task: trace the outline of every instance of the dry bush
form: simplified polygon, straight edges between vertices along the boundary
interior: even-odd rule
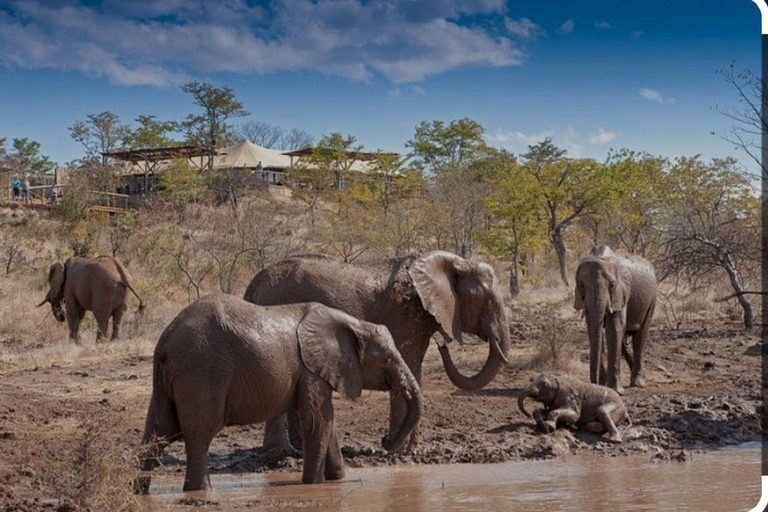
[[[573,371],[575,357],[580,348],[579,313],[563,313],[564,306],[570,307],[565,301],[544,303],[533,308],[533,313],[526,316],[535,349],[533,356],[524,366],[529,369],[564,371]]]

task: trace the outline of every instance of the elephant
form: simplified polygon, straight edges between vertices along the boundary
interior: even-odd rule
[[[107,334],[110,316],[113,320],[112,341],[118,338],[122,316],[126,310],[126,294],[129,289],[139,301],[138,313],[144,312],[145,306],[141,298],[130,283],[127,271],[119,261],[109,256],[99,256],[94,259],[74,257],[68,259],[63,263],[57,262],[50,266],[47,279],[50,287],[44,299],[37,307],[50,303],[54,317],[60,322],[67,321],[69,329],[69,340],[77,342],[79,327],[86,311],[92,311],[98,324],[97,342],[101,341]],[[62,307],[62,301],[66,308],[66,316]]]
[[[585,318],[590,344],[590,383],[604,384],[623,394],[620,356],[622,352],[631,370],[630,386],[644,387],[645,381],[643,362],[644,352],[657,298],[657,284],[653,266],[642,257],[630,254],[617,254],[606,246],[596,246],[579,264],[576,277],[574,308],[582,311]],[[632,336],[632,355],[628,351],[628,336]],[[603,361],[605,348],[607,353],[607,370]]]
[[[266,267],[253,278],[244,295],[245,299],[256,304],[271,305],[308,301],[319,302],[365,320],[386,326],[391,333],[397,348],[416,379],[421,384],[422,363],[433,335],[438,332],[442,335],[437,344],[449,381],[462,390],[477,390],[489,384],[507,361],[509,333],[504,304],[498,281],[493,269],[486,263],[469,261],[449,252],[436,251],[423,254],[413,254],[364,265],[348,264],[330,256],[314,254],[296,256]],[[463,333],[472,333],[489,343],[489,354],[482,368],[474,376],[464,376],[456,367],[446,344],[454,339],[463,344]],[[288,433],[286,416],[268,423],[265,436],[265,445],[271,447],[277,456],[294,452]],[[405,414],[405,400],[393,393],[390,402],[390,433],[396,432]],[[418,445],[418,430],[415,430],[409,444],[409,450]]]
[[[184,491],[210,488],[206,459],[210,441],[224,426],[260,423],[295,408],[298,412],[303,432],[303,483],[318,483],[344,478],[344,466],[335,425],[332,390],[351,398],[358,398],[363,388],[401,393],[407,401],[408,409],[401,430],[382,439],[382,447],[389,452],[401,449],[420,420],[422,409],[422,394],[418,384],[399,353],[386,327],[359,320],[350,315],[317,303],[305,303],[265,307],[255,305],[233,296],[221,294],[205,296],[183,309],[163,332],[154,351],[152,392],[142,442],[141,465],[142,471],[151,471],[158,463],[158,459],[169,442],[184,439],[187,461]],[[151,478],[145,474],[134,481],[134,491],[146,494]]]
[[[620,395],[614,390],[604,386],[584,382],[572,377],[553,374],[539,374],[532,382],[531,386],[518,399],[518,407],[525,416],[531,417],[530,413],[525,409],[524,402],[526,398],[532,398],[543,404],[544,408],[535,410],[533,415],[539,427],[550,433],[556,429],[558,422],[577,425],[597,434],[608,432],[610,442],[621,443],[622,437],[616,426],[629,421],[628,413]]]

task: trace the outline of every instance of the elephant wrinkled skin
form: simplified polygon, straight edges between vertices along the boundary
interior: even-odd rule
[[[420,388],[396,348],[390,334],[383,326],[361,321],[343,312],[315,303],[262,307],[228,295],[212,295],[201,298],[180,312],[162,334],[155,349],[153,365],[153,386],[143,439],[142,470],[149,471],[155,467],[164,448],[170,442],[183,438],[188,457],[184,490],[206,489],[210,486],[206,461],[210,441],[225,426],[259,423],[297,408],[303,433],[303,483],[314,483],[344,478],[343,462],[334,422],[332,390],[353,398],[359,397],[363,388],[399,392],[407,400],[407,413],[401,429],[381,441],[387,451],[396,451],[404,445],[420,419],[422,404]],[[136,492],[148,492],[149,476],[143,475],[133,484]]]
[[[525,398],[531,398],[543,404],[544,408],[535,410],[533,415],[539,427],[550,433],[556,429],[558,422],[565,424],[573,424],[584,427],[591,432],[601,434],[608,431],[610,442],[622,443],[622,438],[616,426],[629,420],[626,408],[619,394],[615,391],[604,386],[584,382],[568,376],[547,374],[540,374],[533,381],[530,387],[518,399],[518,407],[526,416],[531,417],[524,405]]]
[[[107,334],[109,319],[113,320],[112,340],[118,339],[121,320],[127,308],[126,303],[127,290],[131,291],[139,301],[139,313],[145,309],[141,299],[130,283],[127,271],[120,262],[109,256],[100,256],[94,259],[74,257],[67,259],[64,264],[56,262],[50,266],[47,280],[50,287],[44,299],[37,307],[50,303],[55,318],[60,322],[68,321],[70,341],[77,341],[80,324],[86,311],[92,311],[96,319],[98,327],[97,342],[102,340]],[[66,315],[61,307],[64,302]]]
[[[637,255],[613,253],[606,245],[592,248],[589,255],[582,260],[577,268],[574,308],[584,312],[590,344],[590,382],[603,384],[622,393],[620,352],[623,352],[631,371],[631,386],[643,387],[645,383],[643,361],[645,347],[654,312],[657,295],[657,284],[653,267],[648,261]],[[632,354],[628,353],[628,336],[632,336]],[[607,370],[603,359],[603,349],[607,348]],[[607,346],[603,347],[603,339]]]
[[[446,343],[438,343],[445,370],[452,383],[461,389],[474,390],[484,387],[493,379],[505,363],[509,342],[509,333],[502,295],[493,269],[485,263],[472,262],[450,253],[437,251],[419,255],[404,256],[365,266],[348,264],[325,255],[303,255],[284,260],[264,269],[255,276],[244,295],[244,299],[263,306],[308,301],[316,301],[370,322],[381,324],[388,328],[400,353],[420,384],[423,360],[433,334],[439,331],[447,342],[454,338],[463,344],[462,333],[474,333],[489,344],[489,354],[482,369],[474,376],[463,376],[454,364]],[[287,432],[287,421],[283,416],[267,424],[265,444],[278,452],[289,453],[293,451]],[[390,433],[397,431],[405,413],[405,403],[401,397],[392,395],[390,412]],[[414,431],[408,448],[416,447],[418,436]]]

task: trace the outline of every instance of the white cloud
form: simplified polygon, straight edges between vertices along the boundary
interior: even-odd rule
[[[635,39],[639,39],[643,37],[644,33],[642,30],[636,30],[631,33],[631,37]]]
[[[589,140],[590,145],[605,145],[610,143],[617,138],[617,133],[603,129],[604,128],[600,127],[595,132],[590,135]]]
[[[398,97],[402,96],[402,93],[399,87],[397,87],[388,91],[388,96],[393,97]]]
[[[426,94],[426,92],[424,88],[420,86],[416,85],[417,86],[413,86],[412,89],[414,93],[420,96],[425,96]]]
[[[565,35],[573,33],[575,25],[574,20],[570,19],[561,24],[561,25],[559,29],[559,33]]]
[[[494,34],[478,25],[459,25],[455,20],[460,16],[484,15],[502,19],[505,8],[504,0],[442,0],[371,2],[360,0],[275,0],[268,10],[245,0],[211,0],[204,3],[179,0],[150,0],[142,3],[129,0],[104,0],[98,5],[82,0],[59,2],[39,2],[16,0],[0,11],[0,67],[75,69],[91,76],[103,76],[118,84],[174,85],[194,74],[225,72],[260,74],[289,70],[311,71],[356,80],[367,80],[378,74],[395,83],[419,81],[442,72],[468,66],[503,67],[521,65],[525,56],[510,38]]]
[[[594,25],[597,28],[605,29],[609,29],[613,28],[613,26],[610,22],[606,21],[596,21]]]
[[[497,143],[503,146],[512,143],[521,143],[525,145],[533,145],[543,141],[547,138],[552,136],[552,132],[548,131],[542,131],[538,133],[526,133],[519,131],[512,131],[514,132],[500,130],[488,137],[489,141]]]
[[[665,97],[657,90],[649,88],[643,88],[639,90],[639,94],[642,98],[662,104],[673,104],[677,102],[676,98]]]
[[[505,18],[505,25],[510,33],[523,39],[528,40],[535,40],[544,33],[541,27],[528,18],[523,17],[517,20],[510,18]]]

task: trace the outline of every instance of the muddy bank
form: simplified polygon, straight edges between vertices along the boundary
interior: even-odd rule
[[[349,468],[422,464],[493,463],[562,457],[572,454],[594,454],[601,457],[635,455],[651,460],[685,460],[697,451],[759,440],[760,360],[756,335],[743,333],[737,322],[721,319],[672,331],[653,331],[648,354],[648,386],[643,389],[628,389],[625,398],[634,425],[624,428],[625,443],[615,446],[594,435],[561,429],[553,435],[545,435],[517,410],[515,399],[537,371],[525,367],[538,350],[533,336],[518,336],[510,354],[511,363],[488,388],[474,392],[459,391],[447,381],[437,350],[430,348],[424,370],[425,413],[421,428],[422,443],[414,453],[387,455],[378,444],[386,429],[389,404],[387,393],[365,392],[358,401],[335,399],[337,422]],[[0,379],[0,502],[13,507],[35,498],[73,499],[85,471],[97,486],[101,479],[84,460],[114,458],[113,482],[124,482],[129,461],[141,436],[151,385],[151,357],[148,350],[136,355],[124,355],[112,350],[77,358],[40,364],[37,370],[31,359],[2,367]],[[301,459],[289,459],[276,463],[263,459],[261,452],[261,425],[227,428],[212,442],[210,462],[213,475],[300,471]],[[184,468],[184,447],[178,442],[167,451],[160,475],[180,484]],[[467,372],[480,367],[487,352],[482,344],[453,351],[458,364]],[[570,372],[583,379],[588,375],[586,341],[571,356]]]

